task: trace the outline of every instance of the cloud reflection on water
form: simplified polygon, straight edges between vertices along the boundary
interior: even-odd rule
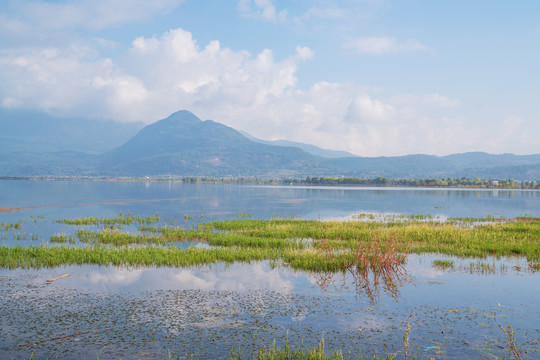
[[[268,290],[283,293],[289,293],[295,288],[291,279],[298,276],[290,272],[271,269],[268,263],[254,263],[250,264],[217,265],[178,269],[172,268],[157,268],[135,269],[104,267],[93,267],[88,271],[84,271],[80,268],[69,269],[74,275],[68,280],[63,282],[63,286],[109,292],[124,291],[175,290],[216,290],[239,291]]]

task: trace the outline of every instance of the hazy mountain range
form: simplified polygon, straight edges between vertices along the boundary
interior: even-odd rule
[[[362,157],[344,152],[322,149],[313,145],[284,141],[263,141],[212,120],[202,121],[189,111],[178,111],[167,118],[146,126],[140,123],[134,124],[78,119],[61,119],[39,113],[1,110],[0,115],[0,176],[66,175],[73,176],[207,176],[224,177],[228,176],[289,177],[324,176],[342,176],[404,178],[478,177],[487,178],[510,178],[518,180],[540,180],[540,154],[530,155],[518,155],[510,154],[494,155],[480,152],[457,154],[439,157],[430,155],[413,155],[389,157]]]

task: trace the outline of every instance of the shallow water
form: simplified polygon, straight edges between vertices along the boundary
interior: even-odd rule
[[[170,350],[173,354],[198,353],[204,358],[227,357],[232,347],[241,345],[246,355],[256,348],[271,345],[273,340],[283,347],[287,337],[292,345],[315,345],[323,336],[327,348],[367,354],[403,351],[402,338],[408,316],[412,313],[409,352],[423,358],[438,354],[443,358],[486,358],[490,356],[509,356],[504,344],[504,335],[497,325],[512,324],[519,348],[527,351],[525,358],[536,358],[540,344],[538,325],[540,321],[538,274],[516,269],[526,269],[526,261],[515,259],[488,259],[480,260],[496,267],[493,274],[471,274],[465,270],[470,260],[431,255],[410,255],[406,267],[407,275],[394,282],[396,289],[381,284],[373,299],[366,295],[366,288],[359,289],[350,274],[336,274],[331,277],[278,267],[273,269],[267,261],[250,264],[216,265],[181,269],[159,268],[139,268],[131,269],[91,266],[19,271],[0,270],[2,337],[0,341],[1,358],[26,358],[34,351],[40,359],[59,355],[71,358],[95,358],[164,358]],[[455,271],[441,271],[432,266],[433,259],[452,259],[456,265]],[[95,331],[88,333],[26,346],[19,346],[67,335]],[[46,280],[66,273],[72,274],[49,284]]]
[[[528,272],[525,259],[461,259],[437,255],[409,255],[405,276],[375,285],[374,280],[359,282],[350,274],[312,274],[262,262],[226,266],[222,264],[181,269],[159,268],[122,268],[91,266],[74,266],[36,270],[0,270],[0,359],[28,358],[33,351],[37,358],[109,358],[142,359],[167,358],[169,350],[173,354],[198,353],[204,358],[226,357],[233,346],[241,345],[246,355],[263,346],[284,345],[287,337],[291,346],[314,345],[323,337],[328,350],[339,349],[353,354],[398,353],[403,350],[403,335],[408,317],[412,312],[409,353],[421,358],[489,358],[493,356],[511,358],[498,325],[511,324],[524,360],[539,357],[540,289],[537,285],[540,273]],[[454,216],[464,217],[540,215],[540,191],[524,191],[294,187],[267,187],[202,184],[14,181],[0,181],[0,207],[22,207],[26,210],[0,214],[0,222],[15,223],[21,219],[22,229],[0,231],[2,246],[47,244],[50,236],[56,233],[72,234],[79,228],[96,229],[90,226],[77,227],[54,223],[56,219],[92,216],[109,217],[130,213],[139,216],[160,215],[160,225],[176,224],[188,228],[205,221],[239,218],[248,213],[252,218],[295,217],[306,219],[347,218],[359,213],[426,214],[443,217]],[[442,270],[431,265],[434,259],[454,260],[454,269]],[[67,273],[72,275],[50,283],[45,280]],[[137,231],[137,225],[129,225],[121,231]]]

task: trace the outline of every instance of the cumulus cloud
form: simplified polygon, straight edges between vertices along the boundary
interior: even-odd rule
[[[401,42],[397,39],[392,37],[366,37],[362,38],[358,38],[345,43],[345,48],[351,49],[357,52],[375,55],[412,51],[426,51],[428,48],[415,39],[409,39],[405,42]]]
[[[23,107],[44,110],[55,114],[107,118],[123,121],[154,122],[180,109],[188,109],[203,119],[212,119],[267,140],[286,139],[310,143],[327,148],[345,150],[365,156],[394,155],[413,153],[445,154],[458,151],[480,150],[498,152],[507,144],[514,142],[522,149],[537,147],[537,142],[526,121],[516,115],[493,120],[489,126],[474,125],[466,118],[446,112],[461,107],[460,101],[436,92],[387,96],[383,92],[353,83],[319,81],[306,88],[298,87],[297,72],[303,61],[308,61],[315,55],[309,47],[297,46],[288,57],[277,60],[272,50],[266,48],[257,54],[223,47],[218,40],[200,45],[189,31],[177,28],[155,37],[137,37],[123,56],[114,60],[99,56],[99,50],[68,44],[64,47],[6,48],[0,50],[0,105],[5,108]]]
[[[253,18],[260,19],[271,22],[284,22],[287,17],[287,9],[278,11],[274,5],[272,0],[239,0],[237,6],[238,9],[241,15],[249,18]]]

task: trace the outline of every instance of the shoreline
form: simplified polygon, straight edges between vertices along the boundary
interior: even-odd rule
[[[435,181],[474,181],[470,179],[408,179],[376,178],[345,178],[353,180],[351,182],[343,181],[343,178],[322,178],[329,181],[319,183],[308,181],[310,177],[303,179],[296,178],[292,179],[279,179],[250,177],[246,178],[240,177],[222,178],[204,177],[133,177],[65,176],[0,176],[0,180],[23,181],[61,181],[84,182],[115,182],[138,183],[169,183],[192,184],[220,184],[243,185],[258,185],[320,187],[336,188],[340,187],[369,188],[404,188],[443,189],[454,189],[458,190],[465,189],[506,190],[540,190],[540,182],[530,181],[527,185],[509,180],[504,180],[514,185],[487,184],[483,185],[454,184],[448,185],[435,184]],[[482,182],[492,182],[492,180],[478,179]]]

